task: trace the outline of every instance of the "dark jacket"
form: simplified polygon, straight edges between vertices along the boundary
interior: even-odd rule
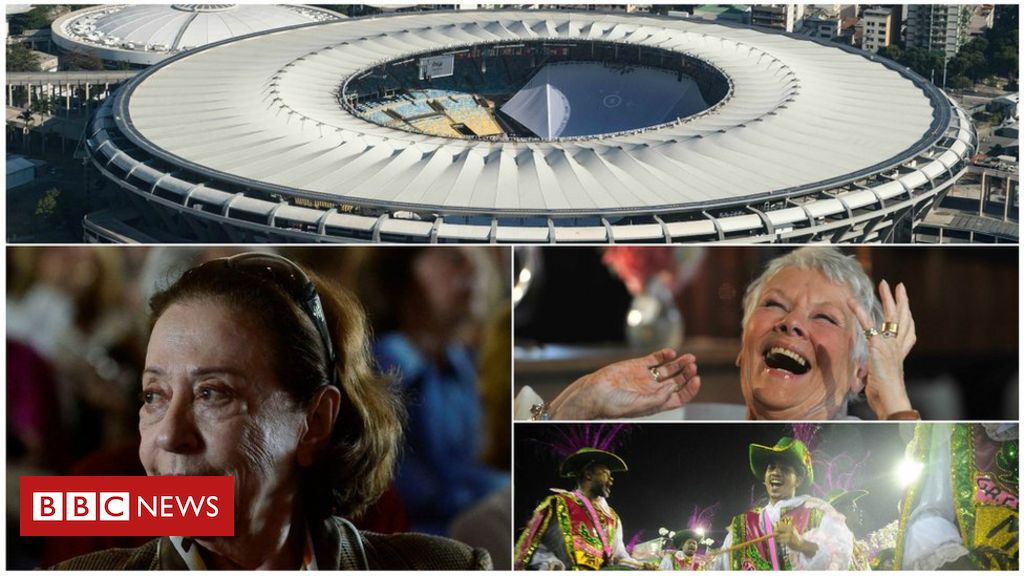
[[[414,533],[387,535],[358,531],[344,519],[335,518],[325,521],[312,535],[319,570],[369,569],[376,570],[488,570],[492,568],[491,559],[485,550],[472,548],[457,541],[435,536]],[[163,537],[152,540],[137,548],[105,550],[81,556],[57,564],[50,569],[67,570],[186,570],[186,566],[167,538]]]

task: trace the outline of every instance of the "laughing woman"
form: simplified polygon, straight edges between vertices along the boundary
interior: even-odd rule
[[[893,290],[883,279],[876,289],[856,259],[832,248],[803,247],[773,260],[745,292],[741,348],[736,361],[748,420],[818,420],[847,418],[849,401],[864,392],[869,406],[880,419],[919,419],[919,415],[911,406],[904,383],[903,362],[917,340],[906,289],[901,283]],[[645,357],[618,362],[576,380],[549,403],[535,402],[531,409],[535,419],[582,419],[635,417],[681,407],[694,399],[700,388],[696,357],[666,349]]]

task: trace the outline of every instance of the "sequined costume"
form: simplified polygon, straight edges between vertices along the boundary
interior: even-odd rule
[[[870,551],[866,543],[856,539],[854,542],[849,570],[852,571],[870,571]]]
[[[940,424],[918,425],[914,439],[908,447],[908,455],[924,465],[922,476],[906,492],[902,503],[895,564],[902,569],[934,570],[948,564],[958,568],[981,570],[1019,570],[1018,427],[1016,423],[986,423],[982,424]]]
[[[727,549],[736,544],[749,541],[776,531],[775,527],[784,521],[792,523],[800,533],[802,538],[817,545],[817,551],[813,557],[788,549],[782,544],[770,539],[717,556],[713,568],[723,570],[848,570],[852,559],[853,536],[845,524],[845,519],[823,500],[805,495],[800,495],[735,516],[732,520],[722,548]]]
[[[515,569],[544,568],[552,559],[556,559],[569,569],[599,569],[623,560],[632,560],[626,551],[623,542],[621,521],[613,509],[601,497],[589,502],[581,492],[552,489],[553,495],[548,497],[539,505],[517,543],[515,553]],[[599,525],[595,525],[594,518],[595,514]]]

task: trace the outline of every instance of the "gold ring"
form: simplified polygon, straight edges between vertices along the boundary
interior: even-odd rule
[[[658,371],[658,367],[649,367],[649,371],[653,378],[656,383],[660,382],[660,377]]]
[[[899,324],[896,322],[889,322],[887,321],[882,323],[882,335],[885,337],[894,337],[898,334],[899,328]]]
[[[864,330],[864,334],[867,339],[869,339],[879,334],[878,330],[872,327]]]

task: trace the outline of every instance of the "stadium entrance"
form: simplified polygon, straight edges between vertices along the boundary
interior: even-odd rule
[[[550,40],[529,42],[477,44],[409,56],[400,60],[382,63],[346,78],[338,92],[342,108],[368,121],[391,128],[449,138],[512,141],[543,141],[590,138],[643,131],[693,118],[725,102],[731,92],[731,81],[717,68],[688,54],[659,48],[611,42]]]

